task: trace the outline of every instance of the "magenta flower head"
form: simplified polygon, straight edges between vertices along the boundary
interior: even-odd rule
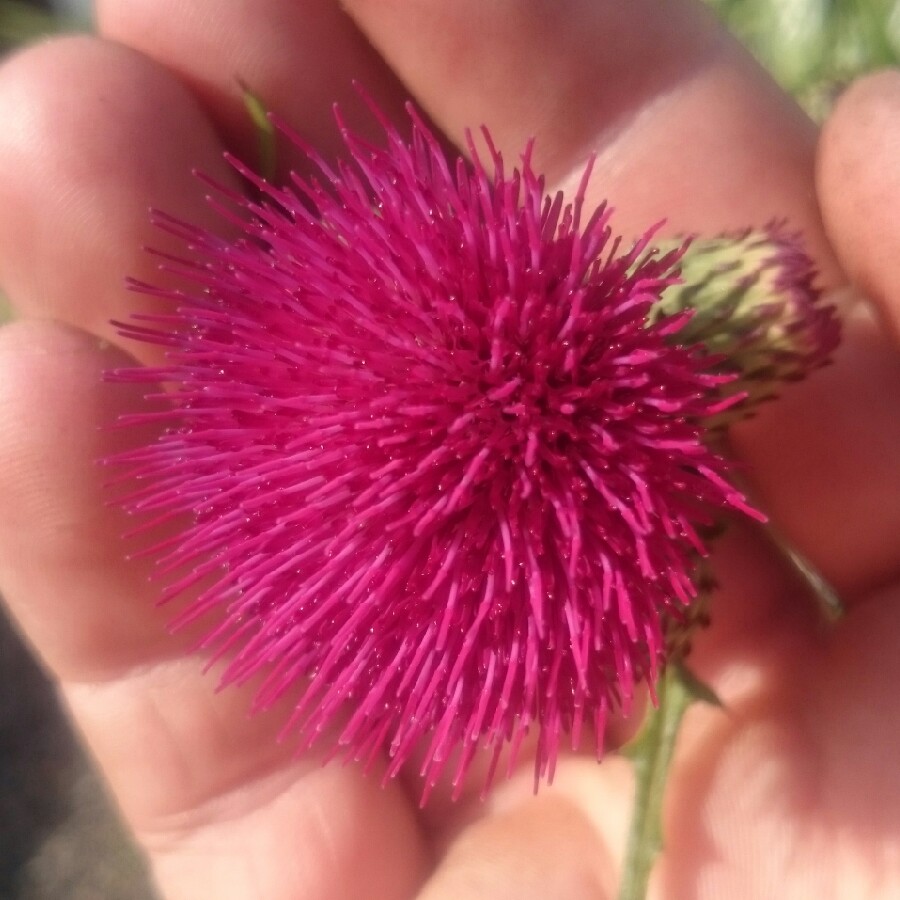
[[[260,681],[256,707],[267,708],[291,689],[302,688],[287,728],[305,747],[327,726],[345,754],[369,763],[387,757],[386,777],[394,776],[418,747],[427,794],[447,765],[457,789],[480,747],[492,755],[491,776],[504,745],[514,754],[528,732],[537,736],[536,778],[551,776],[564,734],[576,745],[586,724],[601,745],[608,714],[628,710],[639,681],[653,685],[665,657],[667,627],[683,618],[697,593],[693,571],[705,548],[700,533],[727,509],[749,510],[726,476],[726,463],[706,444],[704,422],[738,400],[718,390],[734,375],[713,372],[718,358],[677,339],[690,314],[649,319],[651,309],[678,276],[679,250],[663,255],[651,249],[649,234],[628,249],[611,235],[609,209],[584,212],[588,169],[571,203],[548,193],[527,152],[510,172],[487,135],[451,166],[436,139],[415,115],[409,144],[386,124],[386,147],[376,149],[344,131],[350,161],[333,168],[309,151],[319,175],[279,189],[250,175],[258,200],[237,199],[243,238],[228,241],[159,214],[159,223],[189,244],[191,260],[171,264],[191,285],[184,293],[136,286],[171,300],[172,314],[140,317],[121,326],[124,335],[167,347],[166,366],[115,372],[118,379],[169,384],[163,436],[125,459],[143,484],[125,503],[153,523],[186,522],[182,535],[154,548],[170,581],[165,598],[185,597],[176,625],[201,618],[208,623],[207,647],[226,662],[223,683]]]

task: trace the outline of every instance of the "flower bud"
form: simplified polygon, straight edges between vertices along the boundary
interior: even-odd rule
[[[825,364],[839,341],[840,327],[832,306],[821,303],[821,293],[815,283],[815,269],[798,235],[787,232],[781,224],[771,224],[764,228],[688,242],[682,255],[680,282],[667,287],[654,307],[650,321],[691,310],[693,316],[677,335],[678,343],[697,343],[719,358],[719,371],[737,374],[737,378],[722,385],[724,395],[744,394],[743,402],[727,410],[720,418],[720,424],[727,424],[750,413],[759,402],[776,397],[780,383],[799,380],[809,372]],[[672,248],[662,245],[661,253]]]

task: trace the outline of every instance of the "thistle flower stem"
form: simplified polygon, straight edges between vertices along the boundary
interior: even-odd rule
[[[644,900],[653,866],[663,847],[663,829],[662,816],[665,791],[677,736],[684,714],[692,702],[697,699],[716,700],[681,664],[669,664],[657,685],[658,706],[652,709],[639,734],[622,752],[633,761],[635,774],[635,801],[620,886],[618,900]]]

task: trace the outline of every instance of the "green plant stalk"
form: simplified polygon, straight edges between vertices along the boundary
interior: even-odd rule
[[[667,781],[677,737],[684,714],[693,702],[699,700],[721,706],[714,693],[699,681],[680,663],[669,663],[657,685],[657,705],[649,714],[639,734],[622,750],[622,754],[633,761],[635,776],[635,801],[620,885],[618,900],[644,900],[653,866],[663,848],[663,806]]]

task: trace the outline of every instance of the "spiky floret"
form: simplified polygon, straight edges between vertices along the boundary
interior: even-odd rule
[[[203,617],[209,622],[206,644],[227,661],[224,684],[262,678],[255,705],[265,709],[298,683],[305,687],[287,729],[297,729],[301,746],[340,720],[339,746],[368,763],[386,753],[391,777],[421,744],[427,794],[453,754],[453,781],[458,788],[479,746],[494,754],[489,779],[501,749],[537,731],[536,777],[550,777],[565,732],[577,746],[583,724],[592,725],[599,749],[609,711],[629,709],[638,681],[654,682],[665,651],[664,628],[695,599],[694,566],[706,549],[697,532],[725,508],[748,509],[726,478],[726,465],[704,442],[704,421],[736,401],[718,394],[728,376],[711,372],[716,358],[673,340],[689,317],[683,314],[648,323],[649,311],[677,276],[678,251],[662,256],[649,249],[650,234],[626,250],[612,235],[606,207],[584,215],[588,168],[572,204],[546,192],[527,151],[511,173],[488,137],[450,166],[432,133],[415,116],[409,144],[386,124],[386,148],[373,148],[344,131],[350,161],[333,168],[310,152],[319,176],[280,189],[253,178],[259,201],[238,199],[243,237],[232,242],[160,215],[159,222],[191,246],[191,260],[168,264],[193,284],[185,293],[136,286],[171,300],[172,314],[141,317],[121,326],[126,336],[169,348],[165,367],[119,371],[114,378],[170,384],[162,437],[124,460],[145,484],[126,505],[156,523],[189,514],[181,536],[155,548],[171,581],[165,598],[186,597],[176,625]]]

